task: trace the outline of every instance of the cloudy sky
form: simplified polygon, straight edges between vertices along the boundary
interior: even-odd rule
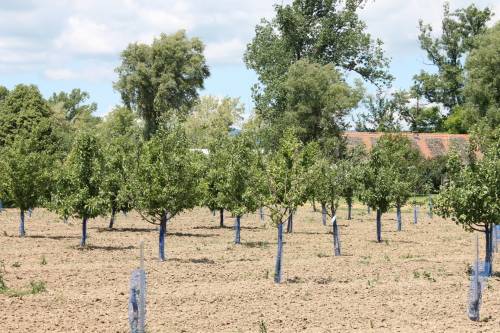
[[[249,110],[252,106],[250,89],[256,78],[253,72],[247,70],[241,58],[246,45],[254,35],[254,27],[262,17],[272,18],[274,0],[88,0],[0,0],[0,84],[10,88],[19,83],[36,83],[47,97],[54,91],[67,91],[77,87],[89,92],[93,101],[98,103],[100,116],[106,113],[120,101],[119,96],[112,88],[112,82],[117,79],[113,69],[119,64],[119,54],[131,41],[150,42],[162,32],[172,33],[180,29],[186,29],[189,36],[199,36],[206,44],[206,54],[212,75],[206,82],[202,95],[209,94],[224,96],[240,97]],[[361,15],[367,23],[369,32],[384,41],[387,54],[392,58],[391,71],[397,78],[394,88],[407,88],[414,74],[427,67],[424,54],[419,50],[417,37],[419,17],[439,28],[444,0],[369,0]],[[475,4],[480,7],[490,6],[498,15],[493,18],[496,22],[500,14],[500,4],[494,0],[476,0]],[[474,1],[450,0],[451,10],[468,5]]]

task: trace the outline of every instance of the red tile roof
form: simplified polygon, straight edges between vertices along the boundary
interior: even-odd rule
[[[401,134],[409,138],[415,148],[417,148],[425,158],[431,158],[447,154],[451,150],[456,150],[462,154],[465,154],[467,150],[469,142],[469,136],[465,134],[429,133],[422,133],[402,132]],[[379,137],[385,133],[377,132],[345,132],[349,146],[362,145],[369,151],[372,149]]]

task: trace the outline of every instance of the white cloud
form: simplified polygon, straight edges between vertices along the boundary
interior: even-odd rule
[[[113,71],[114,64],[90,64],[86,66],[78,69],[54,67],[46,69],[43,74],[47,79],[60,81],[61,80],[83,80],[93,82],[105,80],[109,81],[113,80],[115,75]]]
[[[51,80],[64,80],[73,79],[77,77],[77,73],[72,70],[65,68],[51,68],[53,69],[48,69],[44,71],[44,73],[45,77]]]
[[[234,63],[241,62],[245,48],[246,48],[246,43],[237,38],[232,38],[234,39],[210,43],[206,44],[205,54],[209,63],[215,64]]]
[[[98,23],[86,18],[74,17],[70,17],[67,22],[67,27],[54,42],[55,47],[60,51],[81,54],[97,55],[104,54],[114,54],[118,52],[122,46],[122,35],[104,24]]]

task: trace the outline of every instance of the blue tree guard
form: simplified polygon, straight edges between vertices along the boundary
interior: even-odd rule
[[[494,243],[495,252],[498,252],[500,245],[500,225],[495,225],[493,229],[494,238],[493,245]]]
[[[278,223],[277,228],[278,233],[277,250],[277,255],[276,259],[275,268],[274,282],[279,284],[280,282],[281,284],[282,272],[282,267],[283,245],[283,223]]]
[[[0,214],[3,210],[3,204],[1,200],[0,201]]]
[[[146,297],[146,276],[144,268],[143,242],[141,242],[140,249],[140,268],[133,271],[131,275],[130,284],[130,294],[129,298],[128,311],[130,328],[132,333],[145,333]]]
[[[331,220],[332,224],[333,241],[334,251],[334,255],[336,256],[340,256],[341,254],[341,249],[339,231],[336,216],[337,215],[334,215]]]
[[[489,275],[489,262],[484,262],[479,260],[479,242],[477,237],[476,240],[476,259],[472,270],[471,279],[471,283],[469,293],[468,315],[469,319],[475,321],[479,321],[480,317],[480,311],[482,300],[482,295],[487,279]]]
[[[433,216],[433,206],[432,197],[433,196],[429,195],[429,208],[428,215],[432,220]]]
[[[263,222],[264,222],[264,210],[261,206],[261,208],[259,208],[260,221]]]
[[[418,220],[418,208],[416,204],[414,206],[414,224],[417,224]]]
[[[326,225],[326,208],[324,204],[322,204],[322,222],[325,227]]]

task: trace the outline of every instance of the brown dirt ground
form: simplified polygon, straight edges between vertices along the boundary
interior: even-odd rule
[[[107,231],[105,218],[89,221],[88,249],[78,249],[81,224],[76,219],[65,225],[54,215],[44,210],[35,210],[32,218],[27,220],[27,238],[17,238],[18,210],[10,210],[0,214],[0,258],[5,266],[4,278],[9,288],[24,289],[33,280],[44,280],[47,286],[47,292],[18,298],[0,294],[0,332],[128,332],[127,305],[130,272],[138,265],[138,245],[141,239],[145,241],[146,270],[148,279],[147,332],[261,332],[259,323],[264,322],[268,332],[343,332],[348,331],[377,332],[500,332],[500,273],[489,279],[483,298],[480,322],[471,322],[466,315],[469,281],[466,270],[474,258],[475,237],[449,221],[423,216],[417,225],[410,224],[412,217],[409,209],[403,213],[403,232],[395,232],[394,212],[383,216],[383,243],[375,243],[374,214],[368,215],[361,206],[354,213],[354,220],[346,222],[344,209],[339,212],[339,217],[343,257],[333,257],[330,227],[322,227],[320,214],[306,207],[299,210],[295,220],[294,233],[285,235],[283,284],[275,285],[272,280],[276,250],[276,228],[260,223],[254,214],[242,219],[242,246],[232,245],[233,232],[230,228],[218,229],[218,216],[214,217],[205,209],[198,209],[175,218],[169,226],[167,241],[167,261],[161,264],[157,259],[157,236],[156,227],[140,220],[137,214],[118,215],[115,231]],[[234,219],[226,219],[227,226],[232,226]],[[500,260],[496,257],[495,266],[498,272]]]

